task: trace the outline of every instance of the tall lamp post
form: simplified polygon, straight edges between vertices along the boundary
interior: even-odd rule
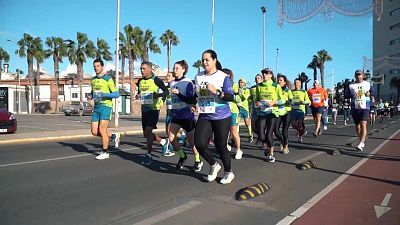
[[[261,54],[263,54],[262,58],[263,62],[262,60],[262,66],[263,64],[262,69],[266,68],[265,67],[265,23],[266,7],[264,6],[262,6],[261,9],[263,16],[263,49],[262,47],[263,53]]]
[[[8,39],[7,41],[12,43],[16,45],[17,45],[17,51],[16,49],[17,57],[17,68],[16,70],[18,79],[17,96],[17,114],[19,114],[21,110],[20,97],[20,86],[21,88],[20,79],[20,70],[18,69],[19,65],[18,47],[17,43],[13,42],[12,40]]]
[[[212,0],[212,28],[211,43],[211,49],[214,50],[214,0]]]
[[[119,32],[120,20],[120,0],[117,0],[117,12],[116,31],[116,54],[115,58],[116,64],[115,62],[116,82],[117,89],[119,92],[119,56],[118,58],[119,50],[119,36],[120,30]],[[118,97],[115,101],[115,120],[114,125],[115,127],[119,127],[119,100]]]
[[[276,51],[276,74],[278,74],[278,62],[279,52],[279,48],[277,48]]]

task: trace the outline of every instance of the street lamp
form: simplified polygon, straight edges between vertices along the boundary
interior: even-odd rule
[[[266,7],[264,6],[262,6],[261,9],[263,16],[263,50],[262,48],[263,52],[262,63],[263,67],[262,67],[264,70],[265,66],[265,23]]]
[[[20,70],[18,69],[19,65],[18,47],[18,44],[14,42],[13,41],[8,39],[7,41],[12,43],[16,45],[17,45],[17,49],[16,53],[17,55],[17,68],[16,70],[18,79],[17,96],[17,103],[18,107],[17,110],[17,114],[21,113],[20,112],[21,105],[20,104],[21,100],[20,102],[20,86],[21,88],[20,79]]]
[[[119,59],[118,55],[119,51],[119,36],[120,30],[119,32],[120,20],[120,0],[117,0],[117,12],[116,31],[116,55],[115,59],[116,61],[115,66],[116,76],[116,85],[118,92],[119,90]],[[115,103],[115,117],[114,126],[117,127],[119,126],[119,98],[116,98]]]
[[[214,50],[214,0],[212,0],[212,29],[211,44],[211,49]]]
[[[276,74],[278,74],[278,62],[279,48],[277,48],[276,51]]]

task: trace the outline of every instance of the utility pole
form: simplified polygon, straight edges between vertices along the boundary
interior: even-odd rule
[[[261,9],[263,16],[263,49],[262,47],[263,52],[262,55],[263,53],[262,60],[263,60],[262,62],[262,66],[263,64],[262,69],[266,68],[265,67],[265,27],[266,21],[265,23],[266,7],[264,6],[262,6]]]

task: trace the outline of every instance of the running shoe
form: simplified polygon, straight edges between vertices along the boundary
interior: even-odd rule
[[[282,152],[284,154],[289,154],[289,149],[287,144],[285,145],[284,146]]]
[[[271,154],[270,153],[267,157],[267,161],[271,163],[274,163],[275,161],[275,157]]]
[[[301,143],[303,143],[303,139],[300,135],[298,138],[298,142]]]
[[[201,169],[204,163],[201,161],[199,162],[195,162],[194,167],[193,165],[193,169],[196,173],[197,172],[201,171]]]
[[[227,144],[227,148],[229,152],[233,149],[232,148],[231,145]]]
[[[360,142],[358,146],[357,145],[357,149],[360,151],[363,151],[363,149],[365,146],[366,145],[362,142]]]
[[[313,135],[315,137],[319,136],[318,135],[318,133],[314,132]]]
[[[152,163],[152,158],[151,154],[146,154],[145,160],[141,163],[147,166],[151,165]]]
[[[253,142],[254,138],[253,134],[251,134],[248,139],[248,142],[251,143]]]
[[[120,147],[119,146],[120,140],[120,132],[116,132],[112,133],[111,137],[114,142],[115,149],[116,148]]]
[[[328,129],[327,126],[323,126],[323,129],[326,130]]]
[[[235,159],[241,159],[243,154],[243,151],[241,149],[237,149],[235,156]]]
[[[221,168],[221,167],[217,162],[212,166],[210,168],[209,175],[207,176],[207,180],[210,182],[214,181],[216,178],[218,173]]]
[[[233,172],[225,172],[225,174],[223,178],[221,179],[220,183],[223,184],[227,184],[231,183],[234,178],[234,176]]]
[[[109,157],[109,153],[104,151],[100,151],[102,152],[97,156],[94,158],[98,160],[108,159]]]
[[[184,158],[181,158],[180,156],[178,163],[176,165],[176,169],[179,170],[183,169],[184,164],[187,158],[187,155],[185,154]]]
[[[164,155],[163,153],[163,156],[168,157],[174,156],[176,154],[174,152],[168,151],[167,152],[166,151]]]

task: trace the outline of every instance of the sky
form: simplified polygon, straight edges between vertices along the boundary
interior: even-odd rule
[[[307,21],[295,24],[285,23],[282,28],[278,24],[278,0],[215,0],[214,41],[214,48],[223,67],[231,68],[235,75],[235,81],[242,77],[249,81],[254,81],[254,76],[262,70],[263,28],[263,18],[260,7],[266,5],[265,65],[273,70],[286,75],[291,81],[304,71],[311,79],[314,72],[306,67],[312,61],[312,56],[322,49],[326,49],[334,61],[325,63],[326,86],[331,87],[332,71],[334,71],[334,84],[346,78],[353,78],[354,71],[363,66],[363,57],[372,58],[372,13],[356,17],[344,16],[334,11],[332,20],[328,21],[320,14]],[[90,40],[95,42],[97,38],[105,39],[111,48],[111,52],[115,52],[115,42],[117,5],[115,0],[0,0],[0,46],[10,54],[10,71],[15,71],[18,65],[25,72],[27,68],[26,58],[19,58],[14,53],[17,47],[15,43],[26,33],[36,37],[41,37],[44,42],[47,37],[55,36],[75,40],[77,31],[87,34]],[[188,77],[193,78],[198,70],[191,65],[201,57],[202,52],[211,48],[211,5],[212,0],[151,0],[145,1],[121,0],[120,17],[120,29],[129,24],[152,30],[161,49],[162,54],[150,54],[150,60],[163,68],[167,68],[167,48],[160,43],[159,38],[168,28],[178,36],[181,44],[172,47],[171,64],[182,59],[188,61],[189,67]],[[53,74],[53,61],[50,57],[42,65],[49,73]],[[84,67],[85,73],[93,74],[92,59],[88,59]],[[69,63],[66,57],[59,71],[65,71]],[[275,67],[278,58],[278,68]]]

